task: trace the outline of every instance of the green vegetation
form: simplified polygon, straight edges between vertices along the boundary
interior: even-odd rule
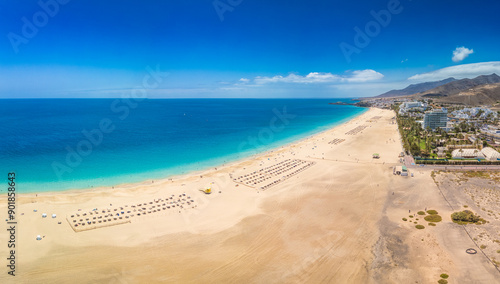
[[[413,215],[409,215],[409,218],[413,218]]]
[[[463,122],[459,124],[449,133],[439,128],[434,131],[427,129],[423,129],[421,123],[417,122],[415,118],[397,114],[397,119],[398,127],[403,141],[403,145],[406,150],[410,151],[412,155],[428,158],[437,158],[435,151],[438,146],[444,146],[450,144],[460,144],[469,143],[464,138],[462,133],[468,133],[475,134],[477,130],[475,129],[474,125]],[[398,114],[398,106],[393,106],[393,108]],[[457,138],[462,139],[457,141],[451,138]],[[446,154],[449,156],[449,150]]]
[[[442,221],[442,217],[439,215],[429,215],[424,218],[426,221],[436,223]]]
[[[442,273],[444,274],[442,274],[439,276],[443,279],[446,279],[450,276],[449,275]]]
[[[431,215],[436,215],[439,213],[435,210],[427,210],[426,212]]]
[[[426,145],[426,141],[424,140],[420,140],[420,141],[419,145],[420,149],[421,152],[425,152],[427,149]]]
[[[468,161],[462,159],[453,161],[451,156],[452,148],[442,153],[445,157],[437,157],[438,147],[466,145],[471,145],[470,141],[466,139],[467,135],[473,135],[478,134],[479,130],[475,124],[463,121],[455,125],[454,128],[447,132],[439,127],[433,131],[430,128],[424,129],[421,123],[417,122],[417,119],[421,119],[424,114],[416,115],[417,118],[405,115],[399,115],[399,105],[395,103],[392,108],[396,113],[396,118],[400,135],[402,139],[404,149],[412,154],[418,164],[452,164],[456,165],[461,164],[500,164],[496,161],[488,161],[484,160],[479,162],[475,159]],[[488,145],[487,141],[478,140],[472,144],[479,148],[480,144]],[[497,125],[499,119],[492,120],[493,116],[486,120]],[[463,107],[451,107],[447,110],[451,111],[460,109]]]
[[[481,245],[480,248],[482,249],[486,249],[487,246],[485,245]]]
[[[417,214],[420,215],[424,215],[427,214],[423,211],[418,211]]]
[[[451,216],[452,221],[458,224],[465,225],[470,223],[479,224],[484,224],[487,222],[479,216],[468,210],[463,210],[465,211],[456,212],[452,213]]]
[[[426,228],[422,225],[416,225],[415,227],[418,229],[423,229]]]
[[[402,218],[403,221],[407,221],[409,219],[405,218]]]
[[[467,208],[468,208],[468,205],[465,205],[462,207]]]
[[[436,226],[436,224],[434,223],[428,223],[429,226]]]
[[[444,279],[441,279],[437,281],[439,282],[437,283],[442,284],[447,284],[448,282],[448,281]]]
[[[421,138],[423,136],[424,130],[421,124],[415,121],[415,119],[408,117],[404,117],[397,115],[398,128],[400,132],[401,136],[403,140],[403,145],[405,149],[410,151],[412,155],[420,156],[422,152],[421,147],[423,141],[423,145],[425,148],[425,140]]]

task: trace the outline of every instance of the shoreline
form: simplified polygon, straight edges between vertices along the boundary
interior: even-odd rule
[[[279,282],[298,282],[306,276],[311,282],[326,281],[321,275],[343,282],[348,280],[363,283],[371,278],[365,264],[372,262],[374,255],[371,249],[379,238],[378,222],[383,215],[383,209],[393,180],[404,186],[403,179],[392,174],[390,167],[398,163],[399,146],[397,126],[392,123],[393,111],[370,109],[346,122],[290,144],[203,173],[203,177],[191,174],[170,180],[121,185],[112,189],[108,187],[60,192],[19,195],[17,206],[21,232],[18,236],[19,249],[20,280],[37,282],[66,281],[78,275],[91,282],[109,282],[123,280],[127,282],[160,282],[167,277],[172,282],[219,282],[261,282],[265,279],[275,279]],[[105,223],[81,224],[95,220],[101,216],[110,221]],[[0,218],[5,218],[6,201],[0,204]],[[61,268],[47,271],[41,263],[51,262],[51,266]],[[199,191],[211,184],[212,194],[205,194]],[[149,273],[135,263],[148,263]],[[6,241],[7,234],[0,234],[0,242]],[[316,269],[309,267],[310,263],[319,261]],[[372,153],[380,153],[380,159],[373,159]],[[0,255],[7,254],[5,245],[0,250]],[[127,271],[127,275],[114,272]]]
[[[252,155],[242,157],[225,163],[212,165],[203,169],[191,171],[181,174],[175,174],[158,178],[145,179],[140,181],[127,183],[120,183],[107,186],[100,186],[89,188],[71,188],[53,191],[43,191],[35,192],[37,191],[22,193],[16,193],[20,196],[33,197],[33,195],[38,196],[48,196],[60,194],[72,194],[85,191],[94,192],[104,190],[108,190],[116,188],[124,188],[122,189],[131,188],[136,186],[147,185],[151,181],[158,182],[162,182],[174,180],[179,180],[193,176],[205,175],[214,171],[214,168],[221,169],[231,167],[251,159],[255,159],[272,153],[277,150],[314,138],[314,136],[333,130],[338,127],[344,125],[368,112],[373,108],[357,107],[366,109],[366,110],[352,117],[334,123],[330,126],[323,126],[328,128],[291,141],[286,143]],[[298,136],[303,136],[299,134]]]

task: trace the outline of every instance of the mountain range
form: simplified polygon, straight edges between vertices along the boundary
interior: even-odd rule
[[[408,96],[417,93],[423,92],[446,84],[451,82],[456,81],[456,79],[451,77],[440,81],[428,82],[427,82],[416,84],[412,84],[405,88],[400,90],[392,90],[382,94],[378,96],[375,97],[377,98],[392,97],[404,96]]]
[[[411,85],[404,89],[400,90],[392,90],[376,97],[376,98],[387,97],[414,97],[415,99],[422,98],[431,98],[438,102],[453,103],[471,105],[494,104],[500,101],[500,77],[495,73],[490,75],[482,75],[472,79],[465,79],[457,80],[453,78],[449,78],[441,81],[429,82]]]

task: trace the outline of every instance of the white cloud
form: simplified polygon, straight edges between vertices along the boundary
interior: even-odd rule
[[[473,49],[469,49],[462,46],[463,47],[458,47],[453,51],[453,55],[452,60],[455,62],[459,62],[463,60],[469,56],[469,55],[474,53]]]
[[[339,94],[339,96],[351,97],[352,96],[357,97],[361,97],[376,96],[386,92],[389,90],[398,89],[402,89],[408,86],[408,82],[405,81],[401,82],[389,82],[380,81],[376,82],[363,83],[341,84],[337,84],[328,86],[334,94]]]
[[[338,75],[330,73],[326,73],[312,72],[305,76],[295,75],[297,74],[291,74],[287,76],[261,77],[260,76],[255,78],[255,82],[258,84],[277,83],[298,83],[302,84],[325,83],[348,82],[348,83],[355,82],[364,82],[381,79],[385,75],[370,69],[365,70],[359,70],[351,72],[351,74],[347,75]]]
[[[240,81],[238,82],[243,83],[248,83],[250,80],[246,78],[242,78],[238,80]]]
[[[353,71],[351,76],[343,78],[342,80],[350,83],[353,82],[358,82],[356,83],[362,82],[373,81],[381,79],[385,76],[384,75],[380,73],[370,69],[366,69],[368,70],[363,70]]]
[[[297,74],[291,74],[287,76],[261,77],[260,76],[255,78],[255,82],[258,84],[275,83],[281,82],[282,83],[320,83],[333,82],[339,80],[339,77],[330,73],[324,73],[312,72],[305,76],[295,75]]]
[[[435,81],[445,79],[451,77],[458,79],[469,78],[473,78],[482,75],[488,75],[494,73],[500,74],[500,61],[493,61],[491,62],[486,62],[469,64],[465,64],[448,67],[430,72],[416,75],[410,77],[409,80],[420,81]]]

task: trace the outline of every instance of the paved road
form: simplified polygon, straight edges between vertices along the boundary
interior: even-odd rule
[[[406,155],[405,153],[404,162],[405,166],[408,168],[416,167],[414,166],[416,165],[411,165],[415,163],[415,162],[414,158],[410,155]]]
[[[439,170],[500,170],[500,166],[496,165],[475,166],[474,165],[470,166],[465,166],[467,165],[462,166],[456,165],[458,166],[450,165],[425,165],[425,167],[434,169]]]
[[[500,170],[500,165],[445,165],[433,165],[427,164],[422,167],[422,166],[417,165],[412,165],[412,163],[414,164],[415,162],[414,158],[410,155],[405,155],[404,159],[404,163],[407,168],[423,168],[439,170]]]

